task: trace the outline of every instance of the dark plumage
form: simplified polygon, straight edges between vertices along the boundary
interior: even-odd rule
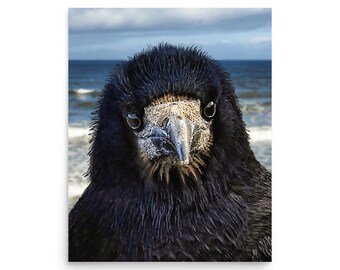
[[[102,94],[92,125],[93,135],[90,153],[90,164],[88,173],[91,183],[69,214],[69,261],[257,261],[271,261],[271,174],[256,159],[251,149],[235,92],[229,77],[215,61],[195,47],[185,47],[163,44],[140,53],[116,67]],[[154,103],[178,105],[177,97],[192,100],[193,107],[199,100],[202,116],[197,116],[212,134],[212,144],[191,154],[189,159],[175,155],[184,149],[181,140],[179,146],[166,139],[170,151],[160,157],[149,154],[149,158],[144,156],[137,139],[146,124],[145,108],[154,108]],[[166,166],[170,159],[173,165],[163,168],[169,175],[168,181],[160,180],[161,164]],[[166,134],[169,124],[159,125]],[[198,168],[191,175],[190,164]],[[201,142],[196,137],[189,146],[197,141],[198,147]],[[211,104],[216,104],[216,114],[213,110]],[[146,169],[151,173],[140,173]],[[199,156],[196,161],[194,154]]]

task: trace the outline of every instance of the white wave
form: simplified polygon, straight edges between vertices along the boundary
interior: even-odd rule
[[[69,182],[68,185],[68,197],[71,198],[76,198],[76,199],[80,197],[89,184],[89,182],[82,181],[84,182]]]
[[[269,126],[264,126],[262,127],[252,127],[248,129],[251,140],[251,142],[262,141],[268,140],[271,141],[272,139],[272,128]]]
[[[74,127],[70,126],[68,129],[68,137],[70,138],[74,138],[87,137],[89,133],[89,128],[87,127]]]
[[[77,94],[82,95],[90,94],[96,91],[97,90],[92,89],[78,88],[80,89],[76,89],[72,90],[73,92]]]

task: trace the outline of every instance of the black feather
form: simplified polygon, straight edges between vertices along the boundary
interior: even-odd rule
[[[249,144],[249,140],[236,95],[228,74],[224,72],[217,62],[195,47],[173,46],[166,43],[144,51],[116,67],[105,87],[91,125],[92,135],[88,175],[91,183],[69,214],[69,261],[271,261],[271,174],[255,158]],[[127,112],[132,110],[139,116],[143,116],[143,110],[152,100],[165,94],[184,95],[199,99],[205,105],[212,101],[216,102],[217,110],[213,123],[214,142],[200,184],[184,186],[180,185],[149,182],[141,178],[139,172],[137,149],[133,133],[126,124],[125,117]],[[171,177],[180,177],[174,172]]]

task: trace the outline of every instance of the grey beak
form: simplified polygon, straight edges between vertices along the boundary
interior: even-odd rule
[[[171,140],[175,147],[180,161],[181,165],[186,166],[190,165],[189,164],[190,151],[192,140],[192,127],[190,123],[185,119],[175,116],[170,116],[168,120],[167,127],[166,127]]]

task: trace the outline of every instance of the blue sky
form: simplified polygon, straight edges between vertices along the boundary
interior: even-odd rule
[[[69,9],[69,59],[126,59],[150,45],[155,45],[161,42],[167,42],[175,44],[198,45],[201,49],[206,51],[213,57],[219,60],[226,59],[271,59],[271,9],[240,8],[236,9],[231,8],[187,9],[170,9],[166,8],[156,9],[135,9],[131,8],[125,9]]]

